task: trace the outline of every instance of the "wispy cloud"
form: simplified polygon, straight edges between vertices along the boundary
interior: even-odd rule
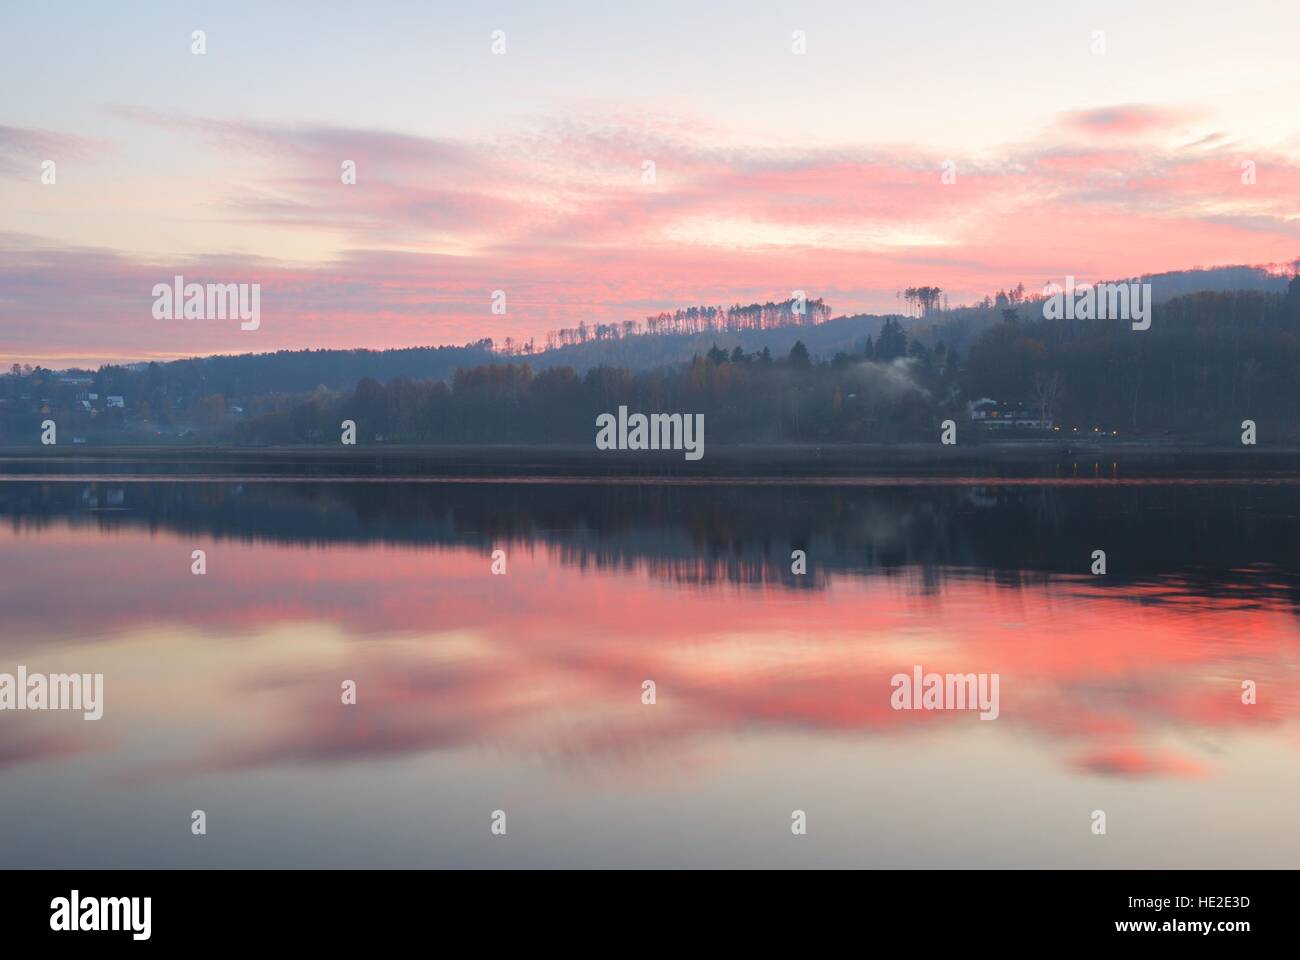
[[[33,182],[38,181],[41,171],[41,163],[48,159],[81,158],[108,149],[108,145],[93,138],[47,130],[0,125],[0,174],[18,176],[27,173]]]
[[[824,296],[843,311],[892,308],[896,288],[919,281],[943,286],[955,303],[1020,280],[1033,285],[1055,275],[1124,276],[1202,264],[1281,261],[1294,255],[1300,176],[1296,157],[1245,149],[1214,131],[1197,136],[1194,111],[1131,103],[1063,114],[1041,132],[993,154],[947,156],[906,145],[826,147],[751,143],[705,124],[592,113],[579,119],[526,122],[508,137],[452,139],[332,125],[275,124],[121,108],[113,116],[200,154],[227,176],[193,181],[202,202],[197,232],[239,236],[241,246],[175,257],[141,249],[61,246],[10,233],[0,244],[3,309],[30,322],[4,325],[2,347],[17,358],[167,356],[308,346],[384,346],[540,335],[547,327],[633,318],[680,304],[783,297],[796,288]],[[149,289],[179,271],[216,280],[262,282],[264,323],[255,337],[204,325],[152,321]],[[78,139],[0,128],[0,157],[31,151],[45,142],[85,147]],[[493,289],[507,290],[509,314],[495,317],[487,308]],[[356,185],[342,183],[343,162],[356,163]],[[144,181],[123,188],[149,194]]]

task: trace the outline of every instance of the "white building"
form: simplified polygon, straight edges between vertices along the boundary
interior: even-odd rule
[[[1050,418],[1044,419],[1038,411],[1034,411],[1024,404],[1002,402],[987,397],[968,403],[968,411],[970,420],[997,427],[1036,429],[1053,429],[1054,423]]]

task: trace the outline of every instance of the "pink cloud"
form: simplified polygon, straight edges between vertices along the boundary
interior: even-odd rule
[[[1063,127],[1091,135],[1118,136],[1130,136],[1168,130],[1178,127],[1192,118],[1192,113],[1184,109],[1135,103],[1129,103],[1067,113],[1061,119]]]
[[[57,162],[86,157],[97,151],[105,151],[109,146],[92,138],[52,131],[0,125],[0,172],[19,176],[25,171],[34,181],[40,176],[40,164],[47,159]]]
[[[1153,135],[1181,124],[1182,111],[1130,104],[1068,116],[1066,124],[996,160],[955,157],[956,183],[942,182],[943,157],[904,148],[738,148],[712,131],[603,118],[545,125],[502,142],[455,141],[341,127],[279,126],[123,111],[128,118],[231,153],[247,176],[212,201],[216,219],[247,229],[251,246],[269,227],[340,239],[332,260],[304,263],[278,257],[219,255],[165,261],[122,250],[60,248],[21,236],[0,237],[0,272],[15,321],[0,329],[5,359],[129,359],[306,347],[384,347],[542,336],[550,328],[631,319],[683,305],[772,299],[803,288],[843,312],[891,310],[898,287],[923,281],[943,286],[955,304],[1022,280],[1031,288],[1052,276],[1125,276],[1203,265],[1283,261],[1295,255],[1300,166],[1286,155],[1257,154],[1257,183],[1242,184],[1241,148],[1205,140],[1181,147],[1082,144],[1064,135],[1075,128]],[[203,323],[158,323],[149,314],[151,287],[179,272],[196,280],[263,283],[263,325],[256,335]],[[493,316],[487,306],[496,288],[509,294],[508,316]],[[359,165],[356,186],[340,183],[340,163],[349,158]],[[656,183],[641,183],[643,160],[655,161]]]

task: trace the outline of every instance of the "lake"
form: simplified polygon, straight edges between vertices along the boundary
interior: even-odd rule
[[[0,711],[0,865],[7,867],[763,867],[1298,867],[1300,791],[1300,485],[1293,479],[1114,479],[1104,476],[1042,481],[952,477],[793,482],[511,481],[88,476],[0,480],[0,671],[103,673],[103,719],[68,711]],[[915,669],[999,676],[999,714],[893,709],[891,677]],[[191,833],[193,810],[205,811],[206,835]],[[793,811],[805,813],[807,834],[791,833]],[[1093,575],[1095,550],[1105,551],[1106,574]],[[505,813],[505,835],[491,832],[496,810]]]

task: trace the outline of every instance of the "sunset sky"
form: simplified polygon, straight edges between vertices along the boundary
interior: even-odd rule
[[[795,289],[825,298],[837,313],[893,310],[901,286],[936,284],[957,304],[1022,280],[1031,289],[1067,274],[1090,280],[1217,264],[1284,262],[1300,254],[1300,60],[1294,52],[1300,9],[1296,2],[1192,2],[1173,15],[1131,3],[848,3],[459,4],[443,3],[6,4],[0,45],[0,361],[59,365],[310,347],[382,347],[536,337],[555,327],[625,320],[683,306],[788,298]],[[153,319],[151,287],[179,273],[192,281],[262,284],[261,328],[241,332],[238,322]],[[495,289],[507,292],[507,315],[490,312]],[[206,30],[206,54],[191,53],[193,30]],[[341,183],[343,161],[356,162],[357,184]],[[56,162],[56,183],[41,183],[44,160]],[[492,31],[505,31],[506,53],[492,53]],[[806,35],[806,55],[791,52],[795,30]],[[645,160],[655,163],[655,183],[642,183]],[[956,183],[942,183],[945,160],[954,164]]]

